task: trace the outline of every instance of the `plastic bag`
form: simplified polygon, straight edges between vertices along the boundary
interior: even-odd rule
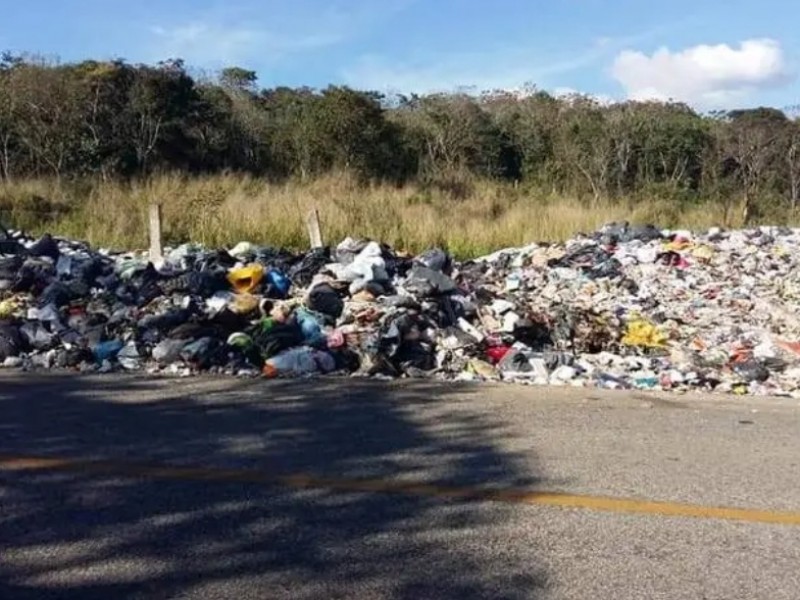
[[[268,272],[267,279],[269,286],[267,293],[267,296],[271,298],[284,299],[288,296],[291,286],[291,280],[281,272],[273,269]]]
[[[306,303],[309,308],[318,313],[325,315],[334,321],[340,317],[344,309],[344,304],[338,293],[329,284],[321,283],[312,288],[308,295]]]
[[[642,319],[636,319],[628,322],[626,332],[621,341],[624,345],[645,348],[664,348],[668,339],[667,335],[651,323]]]
[[[243,267],[231,270],[228,274],[227,278],[236,293],[250,293],[256,290],[264,276],[264,266],[254,263]]]
[[[439,248],[434,248],[426,251],[415,259],[417,263],[432,270],[446,274],[450,274],[452,270],[452,257],[443,250]]]
[[[298,347],[289,349],[266,360],[263,369],[264,376],[269,378],[280,377],[309,375],[318,372],[318,365],[315,359],[313,350],[306,347]]]

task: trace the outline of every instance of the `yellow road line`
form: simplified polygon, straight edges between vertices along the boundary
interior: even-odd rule
[[[745,522],[800,526],[800,512],[787,512],[740,508],[709,506],[659,501],[512,489],[492,489],[465,486],[461,487],[374,479],[327,478],[304,474],[274,475],[250,469],[233,469],[198,467],[179,467],[143,464],[121,461],[98,461],[60,457],[0,456],[0,472],[62,471],[98,475],[167,480],[218,482],[230,482],[279,485],[299,489],[326,489],[341,492],[393,493],[413,496],[452,499],[478,500],[582,509],[606,512],[728,520]]]

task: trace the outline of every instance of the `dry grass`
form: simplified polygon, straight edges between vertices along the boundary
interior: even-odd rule
[[[0,184],[0,220],[36,233],[47,231],[88,241],[95,245],[127,249],[147,247],[147,205],[155,200],[163,203],[165,241],[172,244],[190,240],[211,245],[228,245],[244,240],[299,249],[308,243],[303,218],[312,207],[319,207],[324,239],[334,243],[349,235],[370,237],[413,252],[434,245],[443,245],[459,256],[472,256],[508,246],[520,245],[534,241],[558,241],[582,231],[590,231],[607,221],[625,219],[634,222],[652,222],[660,225],[699,228],[723,224],[723,209],[713,205],[684,208],[668,202],[592,202],[522,190],[491,182],[472,182],[467,197],[455,200],[448,192],[412,185],[398,188],[382,184],[364,188],[345,175],[328,176],[306,184],[295,182],[274,184],[242,175],[195,177],[164,175],[137,182],[75,182],[60,184],[49,179]]]

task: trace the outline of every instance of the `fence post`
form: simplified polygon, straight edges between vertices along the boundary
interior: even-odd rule
[[[149,238],[150,242],[149,259],[154,264],[163,260],[163,254],[161,232],[161,204],[154,203],[149,205]]]
[[[324,247],[323,245],[320,227],[318,210],[314,207],[309,213],[306,219],[306,224],[310,242],[310,245],[312,249]]]

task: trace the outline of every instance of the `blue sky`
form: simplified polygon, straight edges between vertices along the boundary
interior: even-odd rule
[[[232,63],[258,71],[261,86],[344,84],[383,91],[418,92],[449,90],[457,87],[518,89],[528,84],[559,93],[572,90],[604,98],[674,98],[704,108],[765,104],[781,107],[800,104],[800,85],[796,76],[800,55],[800,37],[794,31],[800,19],[800,3],[790,0],[673,0],[666,2],[639,0],[353,0],[193,0],[30,0],[23,2],[0,0],[0,49],[31,51],[67,61],[89,58],[124,58],[132,62],[151,62],[170,57],[183,57],[187,64],[210,73]]]

